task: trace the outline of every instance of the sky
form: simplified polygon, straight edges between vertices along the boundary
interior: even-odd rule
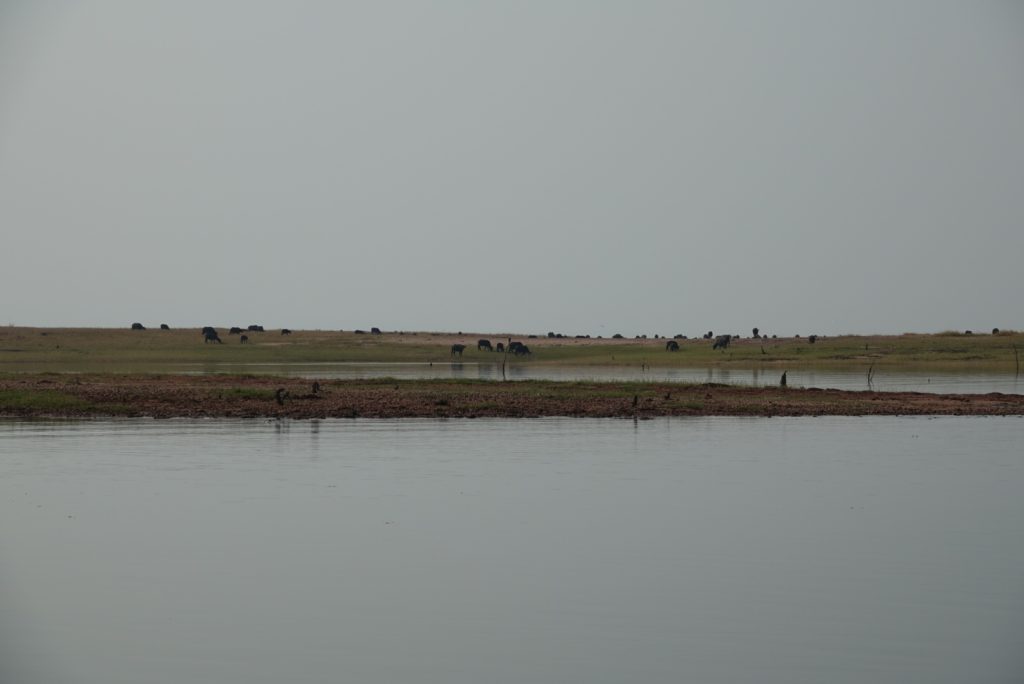
[[[557,0],[514,2],[318,2],[85,0],[73,3],[2,0],[0,21],[0,324],[61,326],[262,325],[269,327],[633,335],[767,332],[781,335],[1024,329],[1021,267],[1024,250],[1024,4],[1010,0],[606,2]]]

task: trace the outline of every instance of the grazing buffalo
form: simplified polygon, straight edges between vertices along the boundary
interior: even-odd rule
[[[140,323],[136,322],[131,325],[131,329],[134,330],[145,330],[145,327]]]
[[[240,336],[240,340],[239,340],[241,344],[245,344],[249,342],[249,338],[248,336],[244,334]]]
[[[288,335],[292,334],[292,330],[285,328],[284,327],[281,331],[281,335]]]
[[[367,334],[366,333],[366,331],[360,329],[356,329],[355,331],[354,329],[354,334],[361,335]]]
[[[376,335],[381,335],[382,331],[377,327],[372,327],[371,330],[371,334]]]
[[[679,350],[679,343],[674,340],[669,340],[666,344],[666,351],[674,352]]]
[[[450,349],[451,356],[457,356],[461,357],[467,345],[459,344],[453,344]]]
[[[215,342],[221,345],[222,341],[219,337],[218,333],[215,330],[211,329],[209,330],[205,330],[203,334],[204,338],[204,343]]]
[[[720,349],[724,350],[728,348],[730,343],[733,336],[728,334],[724,335],[720,335],[715,338],[713,345],[713,349]]]
[[[499,342],[496,345],[495,350],[500,353],[504,353],[505,349],[505,347],[503,343]]]
[[[493,349],[490,341],[485,339],[480,339],[477,344],[478,348],[478,351],[486,350],[493,351]]]
[[[264,332],[264,327],[261,325],[249,325],[247,329],[252,332]]]
[[[510,341],[507,348],[508,352],[515,354],[519,348],[524,345],[519,341]]]
[[[164,323],[160,325],[160,329],[163,330],[170,330],[170,327],[166,324]]]
[[[528,346],[524,344],[520,343],[513,350],[512,348],[512,353],[517,356],[527,355],[531,355],[532,353]]]
[[[239,327],[231,327],[229,330],[229,334],[232,335],[237,334],[241,334],[243,330]]]
[[[202,334],[205,336],[211,333],[215,335],[216,331],[214,327],[208,326],[206,326],[202,328]]]

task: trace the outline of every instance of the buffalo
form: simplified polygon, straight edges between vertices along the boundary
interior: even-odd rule
[[[728,348],[733,336],[728,334],[724,335],[720,335],[715,338],[713,345],[713,349],[723,349],[723,350]]]
[[[241,335],[239,340],[241,344],[247,344],[249,340],[248,336],[243,334],[244,335]]]
[[[292,334],[292,330],[285,328],[284,327],[281,331],[281,335],[288,335]]]
[[[679,344],[674,340],[670,340],[665,344],[666,351],[674,352],[679,350]]]
[[[131,325],[131,329],[134,330],[145,330],[145,327],[140,323],[136,322]]]
[[[479,351],[485,350],[489,351],[493,351],[493,349],[490,341],[485,339],[479,339],[477,345]]]
[[[222,341],[219,337],[218,333],[212,329],[204,330],[203,337],[204,335],[204,343],[215,342],[222,345]]]
[[[459,344],[453,344],[450,349],[450,353],[452,357],[457,356],[461,357],[467,345]]]
[[[160,329],[163,330],[170,330],[170,328],[167,324],[163,323],[160,325]]]
[[[372,327],[371,330],[371,334],[376,335],[381,335],[382,331],[377,327]]]
[[[236,334],[241,334],[242,330],[240,327],[231,327],[229,330],[229,334],[233,335]]]
[[[500,353],[504,353],[505,351],[505,347],[503,343],[499,342],[496,345],[495,350]]]
[[[510,349],[514,355],[519,356],[528,355],[532,355],[531,351],[527,345],[520,343],[512,349],[510,344]]]

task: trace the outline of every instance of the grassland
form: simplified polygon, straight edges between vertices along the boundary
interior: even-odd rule
[[[814,345],[804,338],[736,339],[726,351],[713,350],[709,340],[679,340],[679,352],[666,352],[664,339],[582,339],[500,334],[403,333],[365,334],[331,331],[299,331],[283,336],[280,331],[248,332],[248,344],[219,328],[223,344],[204,343],[199,329],[156,330],[0,327],[0,373],[43,372],[173,373],[177,372],[243,369],[248,364],[309,364],[339,362],[388,363],[449,363],[451,343],[467,344],[462,361],[500,363],[502,354],[476,350],[476,339],[485,338],[495,342],[516,339],[528,344],[534,353],[528,357],[509,357],[507,362],[516,364],[606,367],[625,366],[675,367],[774,368],[888,369],[1002,372],[1018,371],[1020,351],[1024,351],[1024,334],[908,334],[896,336],[820,336]]]

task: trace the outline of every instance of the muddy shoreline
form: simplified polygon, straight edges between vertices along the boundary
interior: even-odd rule
[[[98,375],[33,374],[0,377],[0,416],[11,417],[265,417],[305,419],[320,418],[405,418],[552,417],[556,416],[646,418],[668,416],[981,415],[1024,415],[1024,394],[940,394],[750,387],[704,384],[525,381],[517,382],[382,379],[321,381],[316,388],[310,380],[262,376]]]

